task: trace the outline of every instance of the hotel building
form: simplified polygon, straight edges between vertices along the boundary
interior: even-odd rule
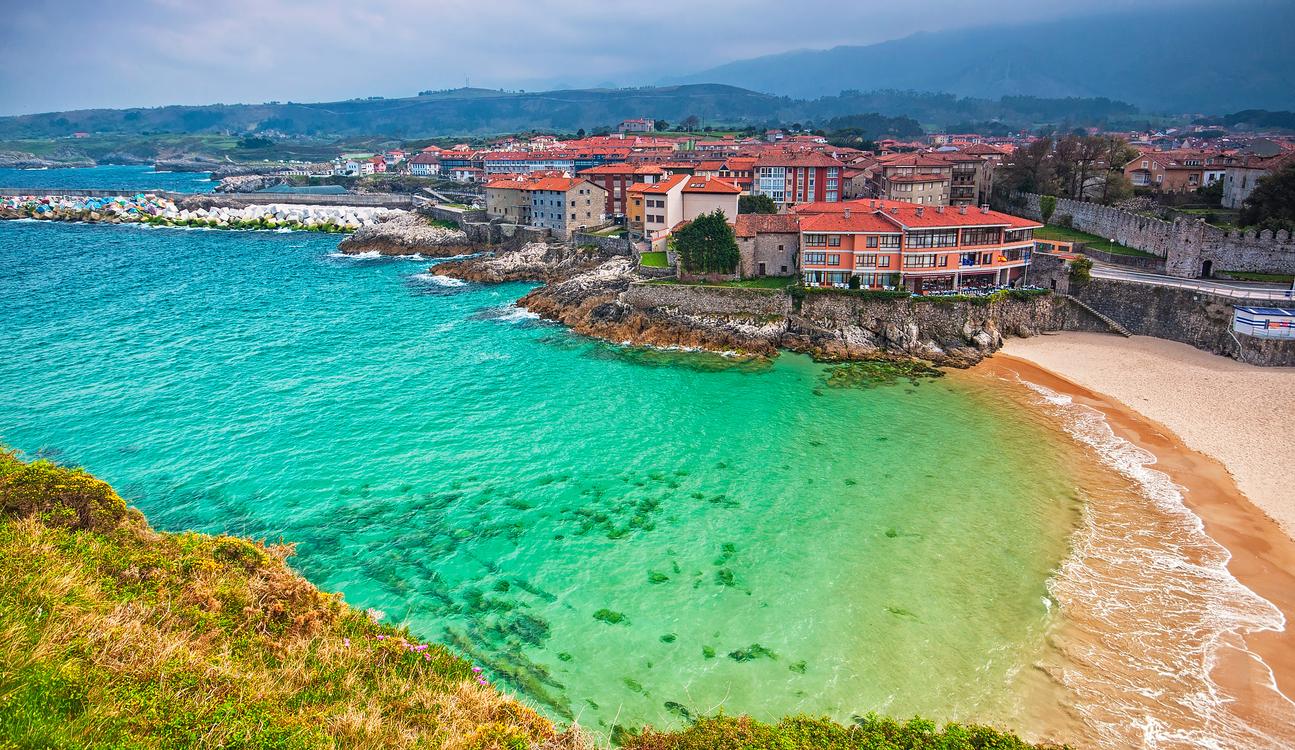
[[[801,207],[799,268],[806,285],[847,287],[855,276],[861,289],[905,288],[916,293],[1007,285],[1023,280],[1034,248],[1032,232],[1042,224],[981,207],[933,207],[886,200],[858,200],[827,207],[822,204]]]

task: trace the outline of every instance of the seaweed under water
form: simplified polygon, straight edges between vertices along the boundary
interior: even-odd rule
[[[919,385],[924,380],[942,377],[944,372],[918,360],[887,360],[870,360],[846,363],[828,368],[822,375],[823,382],[830,388],[854,388],[865,389],[888,385],[894,385],[906,381],[913,385]]]

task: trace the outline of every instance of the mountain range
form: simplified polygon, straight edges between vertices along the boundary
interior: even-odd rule
[[[738,61],[671,79],[669,83],[717,82],[800,99],[831,95],[847,90],[892,89],[949,93],[965,97],[992,98],[1015,95],[1046,97],[1105,97],[1130,102],[1145,111],[1174,113],[1223,112],[1252,108],[1295,109],[1295,39],[1295,2],[1284,0],[1137,10],[1079,18],[922,33],[876,44],[789,52]]]

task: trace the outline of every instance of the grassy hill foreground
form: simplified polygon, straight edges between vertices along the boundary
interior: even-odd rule
[[[497,689],[469,663],[441,645],[426,643],[345,604],[339,595],[321,592],[286,564],[291,545],[267,545],[235,537],[155,531],[106,484],[85,472],[44,461],[25,462],[0,448],[0,748],[318,748],[577,749],[597,746],[577,729],[560,729],[534,710]],[[700,719],[682,731],[629,733],[617,739],[635,750],[850,748],[972,750],[1031,748],[1015,736],[982,726],[937,725],[917,719],[904,723],[869,715],[846,727],[822,718],[794,717],[773,725],[727,716]]]

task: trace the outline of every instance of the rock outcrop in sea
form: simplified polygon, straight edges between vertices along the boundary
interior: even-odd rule
[[[376,251],[381,254],[394,256],[419,254],[430,257],[449,257],[477,252],[463,231],[434,224],[418,215],[401,212],[396,216],[369,226],[362,227],[339,244],[339,251],[348,254],[357,254]]]
[[[654,283],[643,277],[630,257],[608,257],[560,245],[532,243],[523,247],[435,265],[433,273],[479,283],[533,281],[545,284],[521,298],[517,305],[581,334],[619,344],[665,348],[695,349],[744,356],[774,356],[782,349],[806,353],[820,361],[839,361],[916,358],[944,366],[968,367],[999,348],[1004,334],[1030,336],[1055,322],[1054,297],[1044,294],[1022,299],[963,301],[928,299],[876,299],[830,292],[812,292],[797,299],[786,290],[715,287]]]

